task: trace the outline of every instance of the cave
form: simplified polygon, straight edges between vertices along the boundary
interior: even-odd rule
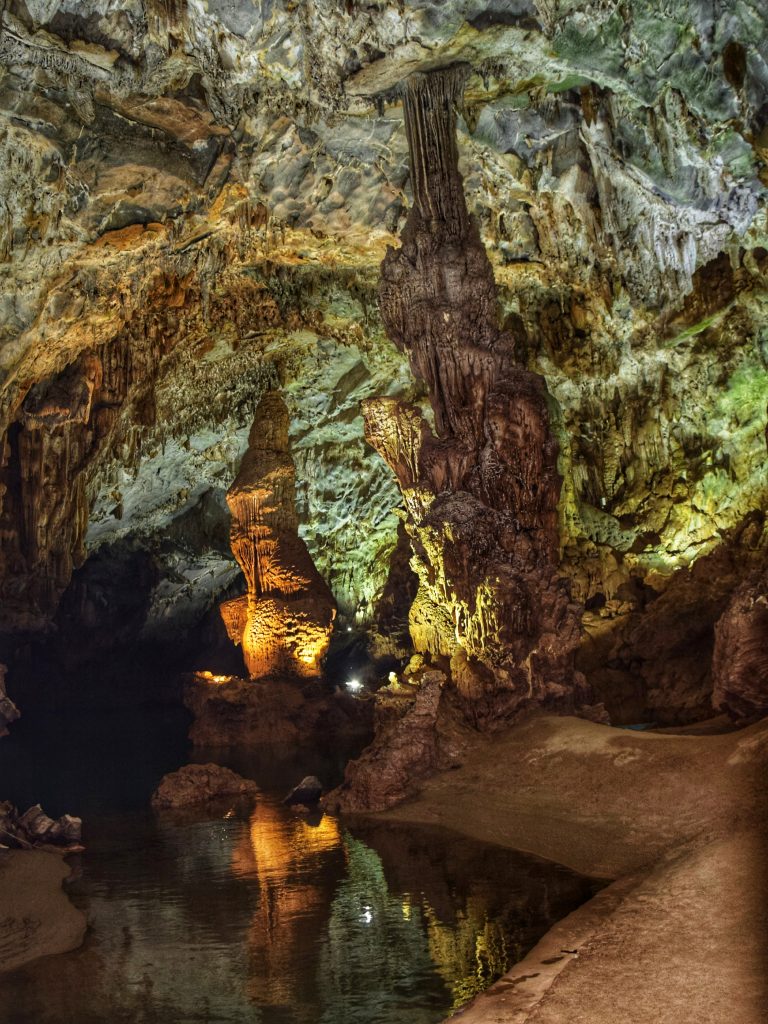
[[[760,1024],[768,1018],[768,230],[768,14],[759,3],[615,0],[1,0],[0,5],[0,958],[0,1024],[442,1024]]]

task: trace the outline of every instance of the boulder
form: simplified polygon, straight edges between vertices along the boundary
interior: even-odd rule
[[[164,776],[152,797],[152,806],[156,808],[174,808],[187,807],[226,797],[254,798],[260,790],[253,781],[244,778],[227,768],[211,763],[205,764],[190,764]]]
[[[283,803],[290,806],[301,805],[309,807],[318,803],[323,793],[323,787],[321,782],[314,776],[306,776],[284,799]]]

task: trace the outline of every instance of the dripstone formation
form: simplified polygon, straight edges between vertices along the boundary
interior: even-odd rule
[[[289,414],[281,395],[271,390],[259,402],[249,437],[249,445],[236,479],[226,495],[232,518],[231,548],[247,580],[248,594],[224,603],[220,610],[231,639],[242,646],[245,664],[252,679],[279,673],[304,677],[319,676],[323,657],[327,651],[336,608],[332,594],[316,568],[303,541],[299,536],[295,500],[295,469],[288,442]]]
[[[468,213],[458,166],[455,110],[461,99],[466,72],[462,66],[409,76],[403,94],[415,199],[397,251],[390,249],[382,265],[380,308],[388,334],[408,354],[414,374],[427,385],[435,430],[416,408],[392,399],[370,399],[365,405],[366,437],[393,469],[402,491],[419,590],[409,617],[415,650],[450,664],[452,680],[478,723],[532,703],[572,704],[579,682],[572,663],[579,638],[579,611],[558,571],[558,504],[561,482],[544,378],[523,368],[513,337],[499,328],[495,279],[476,225]]]

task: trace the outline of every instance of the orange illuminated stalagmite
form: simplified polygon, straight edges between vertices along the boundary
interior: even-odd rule
[[[249,436],[249,444],[236,479],[226,495],[231,514],[231,548],[247,580],[248,595],[222,603],[221,614],[231,639],[242,646],[246,665],[251,678],[284,673],[307,677],[320,674],[322,659],[328,649],[336,605],[330,590],[318,572],[303,541],[299,537],[295,501],[295,470],[288,443],[289,414],[280,394],[270,390],[260,401]]]

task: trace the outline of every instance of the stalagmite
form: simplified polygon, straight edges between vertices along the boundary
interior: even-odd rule
[[[248,594],[224,603],[220,611],[231,638],[241,644],[248,672],[252,678],[281,674],[310,677],[319,675],[323,658],[327,651],[336,609],[332,594],[316,568],[300,535],[295,505],[295,469],[288,442],[289,415],[281,395],[271,390],[260,400],[249,436],[249,445],[238,474],[226,497],[232,517],[231,548],[247,580]]]
[[[409,355],[413,371],[427,386],[435,419],[436,434],[415,409],[388,398],[365,402],[366,436],[394,470],[403,493],[419,588],[409,622],[417,651],[451,659],[453,681],[464,697],[486,706],[472,715],[493,717],[529,702],[572,702],[580,681],[572,666],[579,635],[579,608],[571,602],[567,583],[558,575],[558,448],[550,425],[547,390],[543,378],[520,365],[512,337],[498,329],[496,283],[477,228],[467,211],[458,164],[455,109],[461,100],[466,70],[458,65],[437,72],[412,74],[402,88],[415,199],[397,251],[390,249],[383,263],[379,305],[390,338]]]

